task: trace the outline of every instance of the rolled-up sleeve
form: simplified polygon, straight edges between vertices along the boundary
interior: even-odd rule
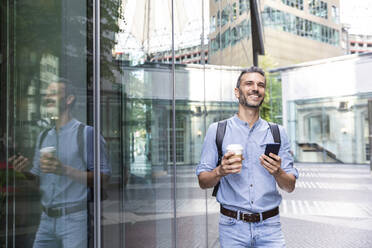
[[[218,160],[218,153],[216,143],[215,141],[216,139],[217,123],[212,123],[214,124],[211,124],[207,131],[204,141],[202,149],[200,162],[197,167],[196,170],[196,174],[198,177],[200,173],[206,171],[211,171],[216,167]]]
[[[40,154],[39,147],[41,136],[42,133],[40,133],[37,139],[36,145],[35,146],[35,150],[33,160],[33,166],[29,172],[35,175],[40,176],[41,173],[40,168]]]
[[[298,180],[299,174],[297,170],[294,166],[294,160],[290,150],[290,145],[288,137],[283,127],[280,126],[281,144],[282,142],[281,147],[279,152],[279,156],[281,157],[282,162],[281,167],[286,173],[293,174]]]

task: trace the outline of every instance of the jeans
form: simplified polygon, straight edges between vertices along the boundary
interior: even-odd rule
[[[41,216],[39,227],[36,235],[33,247],[36,248],[87,248],[87,238],[88,218],[86,210],[82,210],[71,214],[64,215],[58,218],[49,217],[43,212]]]
[[[279,215],[272,217],[260,222],[254,223],[250,223],[239,220],[220,214],[219,227],[219,236],[220,244],[222,248],[244,248],[285,248],[285,242],[284,237],[282,233],[280,219]]]

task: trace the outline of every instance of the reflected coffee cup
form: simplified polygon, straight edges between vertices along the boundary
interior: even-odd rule
[[[239,162],[233,163],[236,164],[241,164],[243,159],[242,152],[243,154],[243,146],[239,144],[231,144],[229,145],[228,145],[226,149],[228,153],[229,152],[233,152],[235,154],[230,158],[234,158],[238,157],[242,160]]]
[[[52,146],[48,146],[50,147],[45,147],[41,149],[40,148],[40,153],[42,157],[43,155],[48,153],[52,155],[53,156],[55,156],[56,150],[56,148]]]

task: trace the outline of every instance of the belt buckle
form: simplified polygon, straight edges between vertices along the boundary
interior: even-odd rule
[[[241,213],[240,218],[242,220],[246,222],[250,222],[248,223],[255,222],[260,222],[261,218],[261,215],[259,214],[253,213],[255,214]]]
[[[49,217],[58,218],[62,216],[63,214],[63,210],[65,209],[61,208],[48,208],[47,210],[47,214]]]

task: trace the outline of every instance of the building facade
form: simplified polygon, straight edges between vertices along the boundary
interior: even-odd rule
[[[265,50],[265,54],[269,56],[277,66],[283,66],[308,61],[342,55],[342,51],[340,43],[341,31],[341,26],[339,22],[339,1],[335,0],[326,1],[318,0],[307,1],[299,0],[265,0],[260,2],[261,20],[263,27],[263,33]],[[210,0],[210,21],[211,31],[209,36],[210,44],[209,61],[213,64],[221,64],[232,63],[238,66],[246,66],[252,64],[251,55],[252,53],[250,31],[250,11],[249,0],[224,1],[222,0]],[[223,63],[219,60],[221,57],[226,58]]]
[[[372,64],[372,53],[365,53],[361,55],[349,55],[311,62],[277,69],[272,71],[278,73],[282,83],[283,117],[283,124],[288,131],[292,142],[291,147],[297,161],[304,162],[333,162],[363,164],[370,163],[371,155],[370,139],[371,129],[371,114],[372,84],[368,75]]]
[[[359,54],[368,52],[372,52],[372,35],[364,34],[350,34],[349,37],[349,44],[350,54]]]
[[[203,64],[204,60],[204,64],[208,64],[208,49],[206,46],[202,51],[202,46],[200,45],[196,45],[194,46],[193,46],[182,48],[175,50],[175,59],[176,59],[175,63],[180,64]],[[151,54],[150,57],[150,62],[167,63],[171,63],[173,58],[172,51],[167,50],[169,51],[164,51]]]

